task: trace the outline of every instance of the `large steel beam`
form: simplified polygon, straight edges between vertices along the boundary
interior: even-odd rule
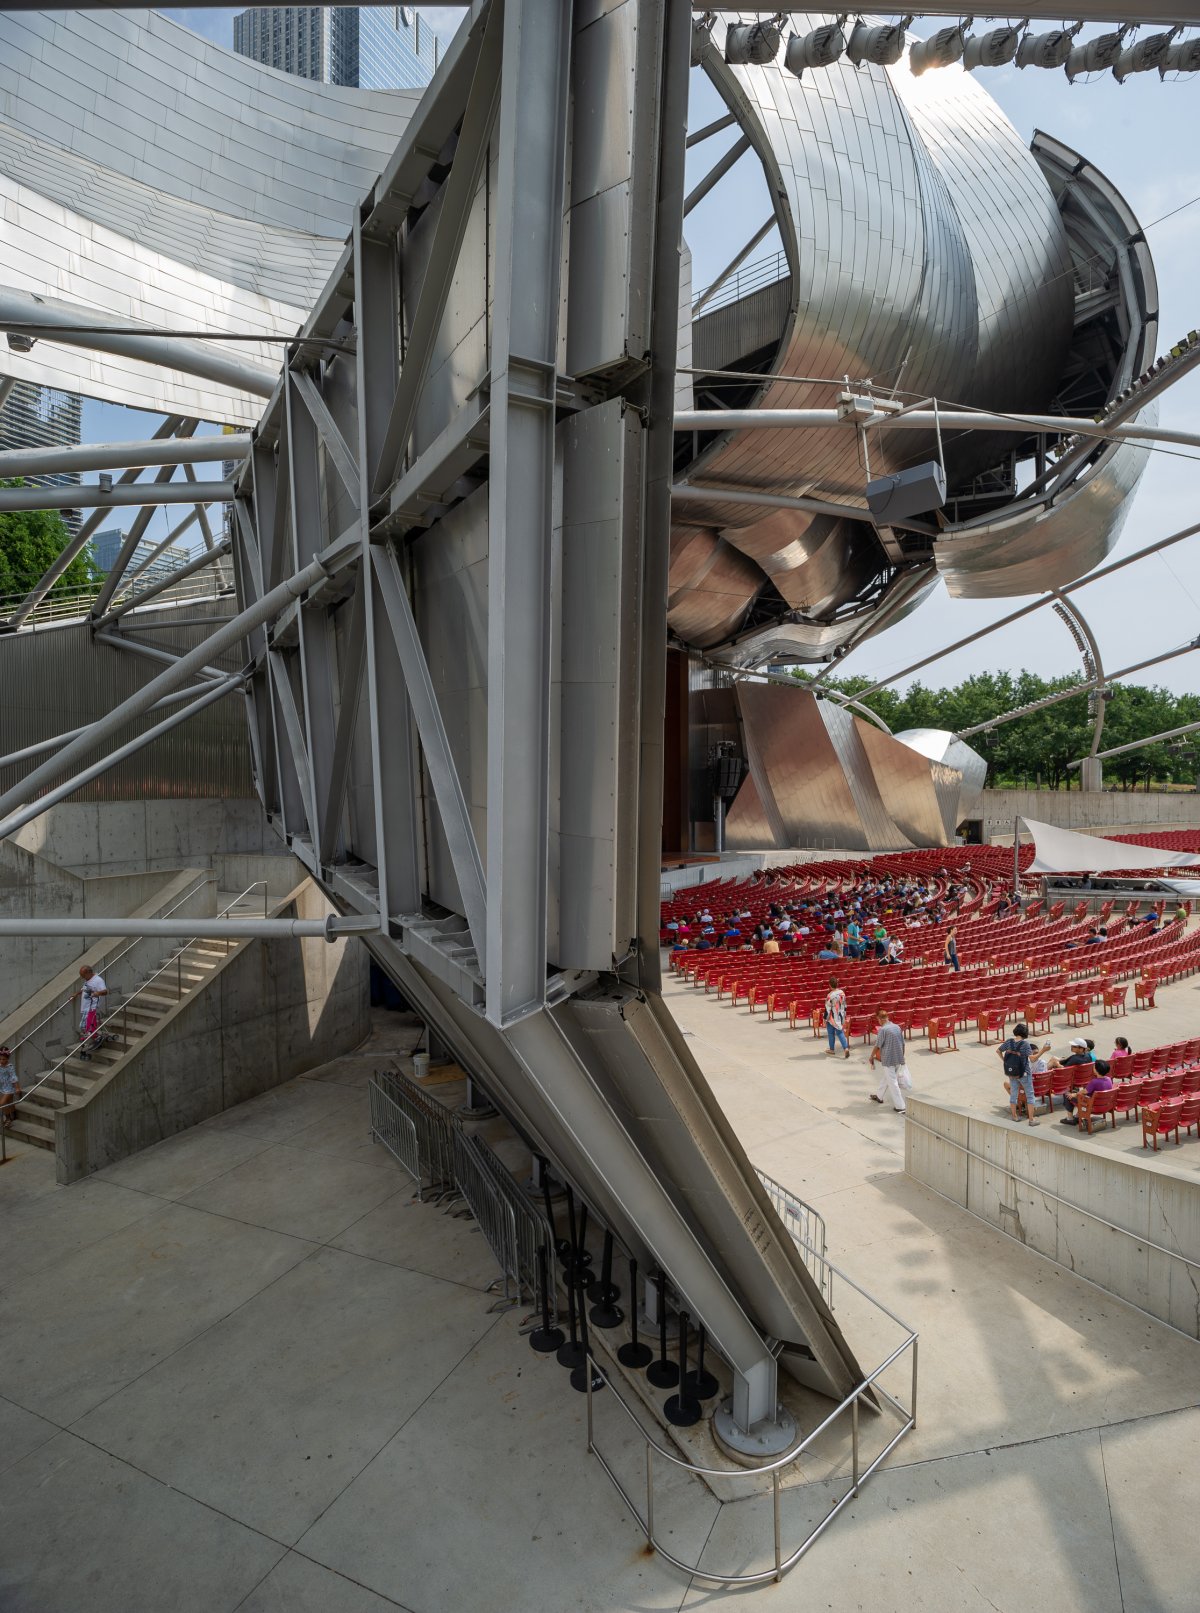
[[[107,490],[96,484],[65,486],[0,488],[0,512],[77,509],[106,510],[110,508],[194,504],[197,499],[197,489],[184,483],[132,483],[128,485],[114,485]],[[237,492],[234,482],[214,481],[205,485],[204,503],[232,502]]]
[[[144,441],[11,450],[0,452],[0,478],[27,477],[37,475],[206,463],[241,460],[249,450],[251,439],[248,434],[231,434],[226,436],[194,438],[188,440],[156,438]]]
[[[551,548],[560,269],[572,16],[558,0],[506,0],[501,94],[497,146],[495,285],[492,320],[491,431],[488,531],[489,553],[486,1013],[492,1024],[506,1025],[543,1005],[546,990],[549,828]]]
[[[41,339],[124,356],[196,376],[260,397],[270,397],[275,387],[277,371],[255,361],[231,355],[203,341],[160,335],[134,320],[120,318],[59,300],[37,296],[8,287],[0,287],[0,330],[29,332]]]

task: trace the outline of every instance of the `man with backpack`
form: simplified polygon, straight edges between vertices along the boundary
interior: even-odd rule
[[[1034,1115],[1035,1096],[1033,1083],[1032,1062],[1035,1050],[1028,1039],[1028,1027],[1022,1022],[1014,1026],[1013,1036],[1001,1043],[997,1050],[1008,1082],[1010,1113],[1014,1122],[1019,1121],[1018,1104],[1020,1093],[1024,1089],[1029,1126],[1036,1126],[1038,1122]]]

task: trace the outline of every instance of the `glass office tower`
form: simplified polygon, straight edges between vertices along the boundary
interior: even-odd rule
[[[0,404],[0,451],[23,449],[78,446],[81,441],[81,399],[79,395],[16,380]],[[28,485],[41,487],[77,485],[80,479],[74,472],[24,477]],[[79,530],[83,513],[79,509],[60,512],[69,532],[73,535]]]
[[[240,54],[294,75],[336,84],[367,89],[420,88],[428,82],[440,58],[441,40],[411,5],[354,8],[251,8],[234,18],[234,47]]]

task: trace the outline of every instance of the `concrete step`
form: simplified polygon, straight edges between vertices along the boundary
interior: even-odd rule
[[[25,1121],[18,1115],[7,1135],[11,1138],[16,1138],[26,1143],[52,1151],[54,1147],[54,1136],[52,1128],[48,1130],[43,1126]]]

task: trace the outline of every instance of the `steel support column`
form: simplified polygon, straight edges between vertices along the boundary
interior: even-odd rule
[[[495,285],[491,339],[491,472],[489,486],[488,787],[486,1016],[500,1027],[538,1008],[545,1000],[547,965],[547,907],[549,822],[551,546],[560,269],[572,14],[559,0],[506,0],[497,158]]]

